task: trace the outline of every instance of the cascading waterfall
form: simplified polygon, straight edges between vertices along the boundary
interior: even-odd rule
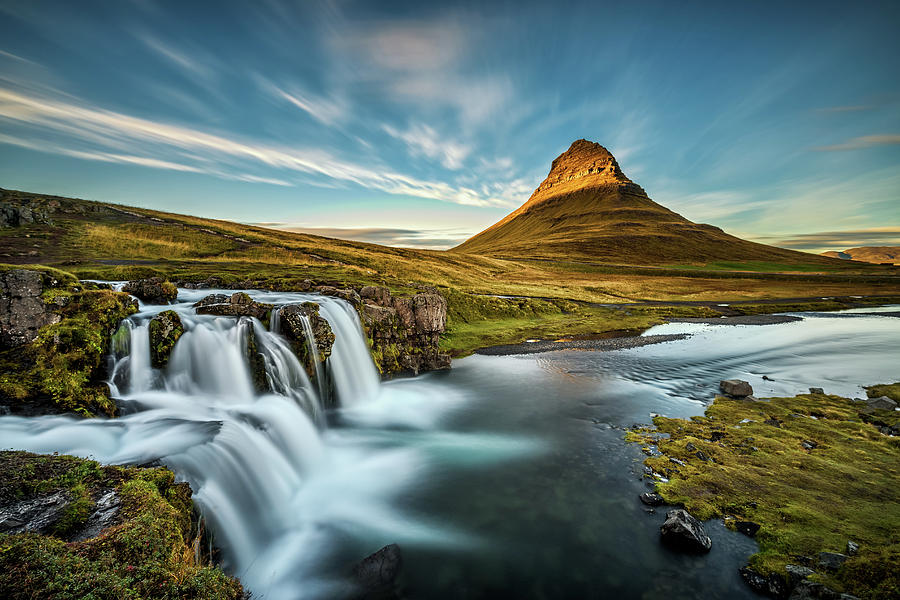
[[[311,322],[308,316],[304,315],[299,315],[307,343],[308,352],[313,362],[320,400],[324,403],[326,398],[326,386],[324,368],[320,359],[315,337]]]

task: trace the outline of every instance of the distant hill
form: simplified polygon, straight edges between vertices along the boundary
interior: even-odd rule
[[[827,259],[808,254],[747,241],[728,234],[714,226],[695,223],[651,200],[643,189],[624,175],[612,153],[599,144],[580,139],[553,161],[548,177],[539,185],[527,202],[499,222],[454,248],[453,252],[508,258],[568,259],[627,264],[648,264],[705,263],[715,261],[771,261],[781,263],[829,263]]]
[[[868,246],[864,247],[851,248],[843,251],[833,251],[823,252],[822,255],[827,257],[848,260],[853,260],[878,264],[888,263],[897,265],[900,264],[900,246]]]

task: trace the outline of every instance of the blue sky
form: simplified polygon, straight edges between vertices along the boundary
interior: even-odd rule
[[[232,220],[313,229],[325,234],[396,244],[447,247],[485,228],[522,203],[546,174],[552,159],[581,137],[603,143],[653,199],[693,220],[712,223],[747,238],[813,251],[900,242],[900,3],[759,2],[413,3],[273,0],[246,2],[0,0],[0,187],[81,197]]]

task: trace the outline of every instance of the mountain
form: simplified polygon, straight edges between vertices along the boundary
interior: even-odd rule
[[[827,257],[881,264],[900,264],[900,246],[868,246],[864,247],[851,248],[843,251],[833,251],[823,252],[822,255]]]
[[[550,173],[522,206],[497,223],[453,249],[454,252],[511,258],[568,259],[627,264],[665,264],[718,261],[773,261],[781,263],[827,263],[827,259],[808,254],[747,241],[727,234],[717,227],[693,222],[651,200],[645,190],[626,176],[611,153],[599,144],[580,139],[552,162]]]

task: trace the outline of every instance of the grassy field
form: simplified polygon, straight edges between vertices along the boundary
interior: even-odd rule
[[[296,290],[306,281],[339,285],[384,285],[397,294],[411,294],[425,286],[437,287],[450,299],[450,326],[445,346],[461,355],[483,344],[517,342],[540,333],[542,337],[641,328],[660,322],[658,314],[631,314],[593,305],[612,305],[646,301],[728,303],[797,298],[862,295],[900,295],[900,275],[894,267],[859,264],[797,253],[790,254],[810,262],[733,261],[667,266],[617,264],[566,259],[544,260],[523,259],[507,260],[463,253],[386,247],[163,212],[3,190],[1,200],[28,203],[35,208],[54,206],[47,222],[0,230],[0,261],[21,264],[46,264],[85,278],[117,280],[159,275],[176,280],[197,281],[216,276],[225,284]],[[474,300],[486,295],[517,296],[500,308]]]
[[[686,420],[655,417],[656,432],[629,433],[628,438],[649,446],[657,443],[661,455],[646,459],[645,463],[669,480],[656,486],[667,503],[681,505],[699,519],[723,517],[732,528],[736,521],[751,521],[761,526],[756,536],[760,551],[749,560],[752,568],[761,574],[784,573],[785,564],[803,564],[803,557],[815,557],[821,552],[845,553],[848,540],[860,545],[859,553],[834,574],[823,571],[812,577],[833,588],[868,599],[899,597],[900,581],[896,567],[900,562],[900,536],[895,526],[900,520],[900,491],[896,485],[900,472],[900,438],[885,435],[869,422],[875,417],[896,422],[895,411],[879,411],[874,415],[861,414],[860,405],[840,396],[805,394],[792,398],[775,398],[760,402],[717,398],[704,416]],[[889,394],[900,401],[900,384],[870,388],[870,395]],[[668,439],[657,439],[659,433],[668,434]]]

